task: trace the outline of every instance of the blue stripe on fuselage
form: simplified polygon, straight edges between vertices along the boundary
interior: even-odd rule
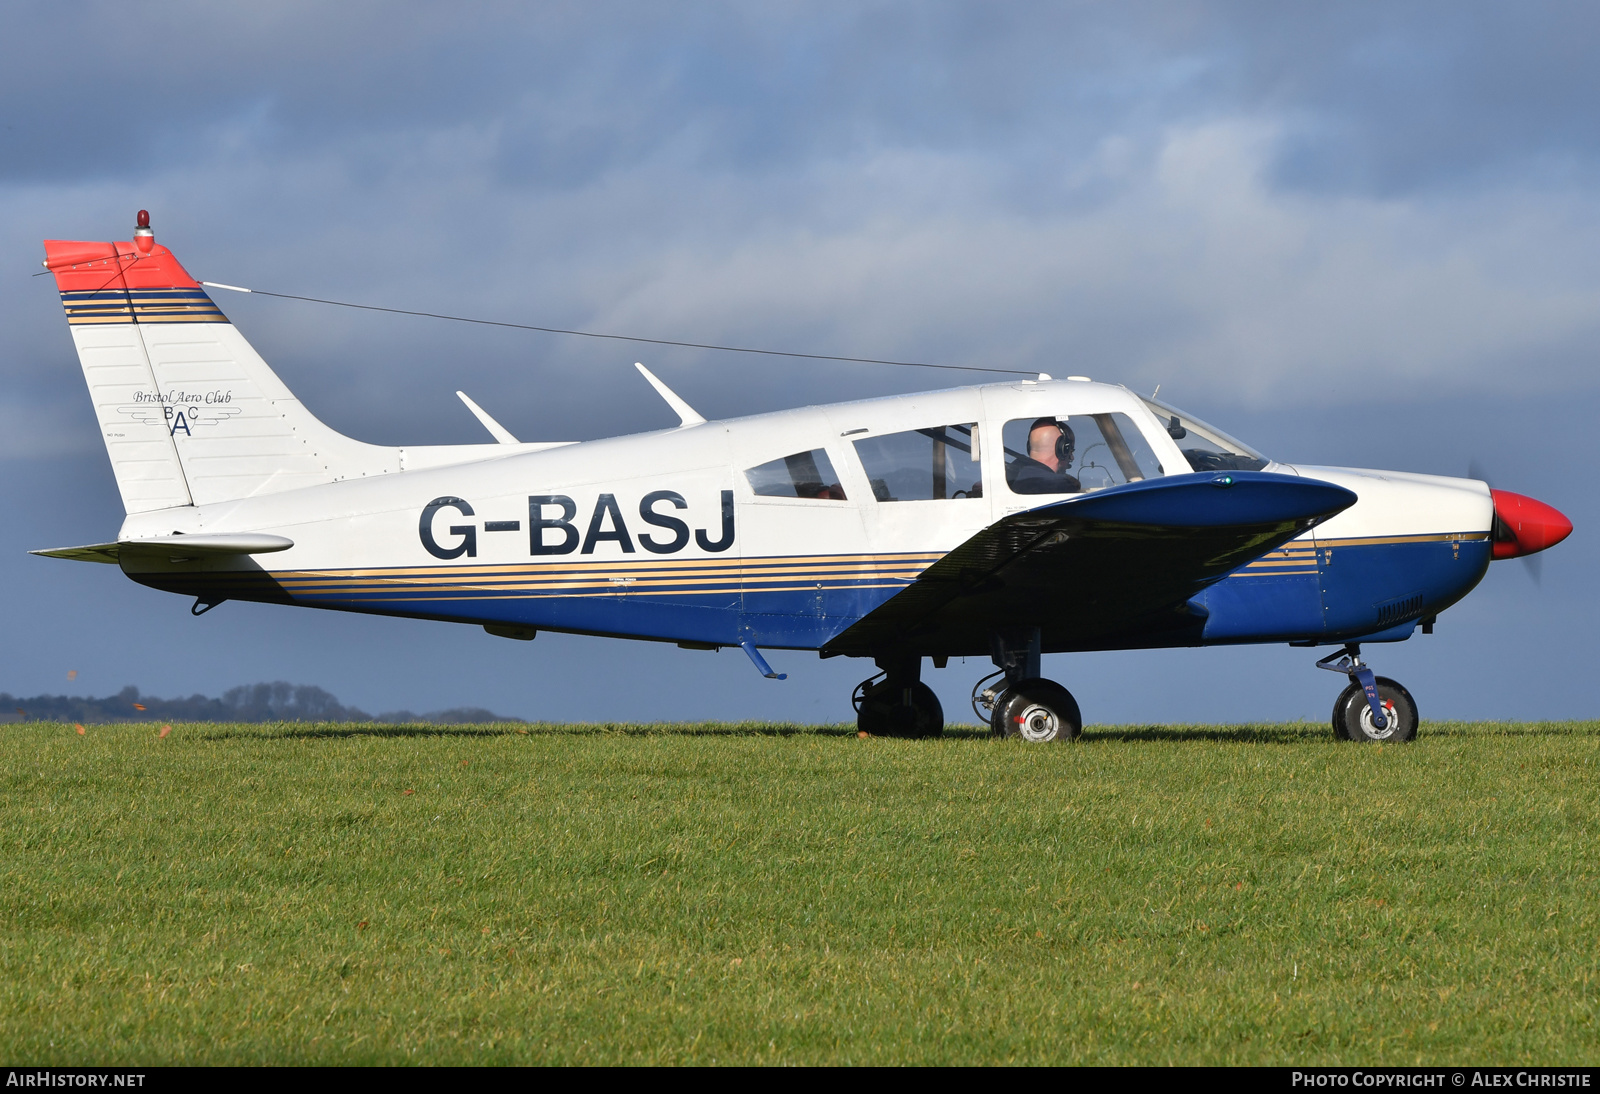
[[[766,647],[818,648],[911,583],[938,553],[895,555],[695,560],[676,564],[611,562],[584,566],[470,566],[384,570],[276,573],[274,577],[295,602],[309,606],[470,622],[510,624],[576,632],[733,645],[748,639]]]
[[[503,623],[579,633],[735,645],[746,639],[765,647],[817,649],[900,590],[896,587],[703,593],[681,592],[643,596],[620,589],[614,594],[544,595],[533,597],[480,597],[440,592],[423,597],[374,594],[359,596],[295,596],[295,601],[305,605],[373,613],[483,623]]]
[[[1190,602],[1207,614],[1202,641],[1211,644],[1309,640],[1340,641],[1388,630],[1399,624],[1433,615],[1459,600],[1480,581],[1490,560],[1491,545],[1483,533],[1446,536],[1393,537],[1319,542],[1315,548],[1315,572],[1307,565],[1286,562],[1274,573],[1267,562],[1250,564],[1204,592]]]
[[[733,645],[746,638],[766,647],[817,649],[905,587],[932,556],[908,556],[900,563],[879,555],[857,569],[842,560],[793,560],[797,571],[777,576],[766,567],[790,565],[789,560],[769,559],[697,564],[698,572],[629,579],[630,567],[610,566],[585,589],[562,588],[560,579],[536,580],[520,569],[462,567],[449,572],[412,571],[402,577],[367,576],[377,572],[277,575],[296,602],[322,607],[602,634]],[[1235,572],[1190,601],[1206,619],[1201,644],[1340,640],[1367,635],[1436,613],[1464,596],[1482,577],[1490,557],[1490,543],[1479,535],[1410,537],[1290,544]],[[1172,637],[1151,635],[1153,645],[1168,644]]]

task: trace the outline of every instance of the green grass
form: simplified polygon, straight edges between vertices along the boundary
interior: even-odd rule
[[[940,742],[861,740],[844,727],[720,726],[585,727],[179,726],[163,741],[152,726],[6,726],[0,761],[0,1052],[15,1063],[786,1063],[790,1062],[1597,1063],[1600,984],[1600,723],[1432,725],[1413,746],[1337,745],[1324,725],[1090,729],[1076,746],[1024,746],[956,730]]]

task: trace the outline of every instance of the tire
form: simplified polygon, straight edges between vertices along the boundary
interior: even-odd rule
[[[1352,740],[1347,733],[1344,725],[1345,712],[1353,696],[1361,696],[1364,703],[1364,691],[1359,684],[1351,683],[1340,693],[1333,707],[1331,719],[1331,726],[1335,739],[1339,741],[1347,741]]]
[[[1001,738],[1007,736],[1004,724],[1005,714],[1010,696],[1010,689],[1006,687],[1001,687],[994,700],[989,716],[990,732],[992,737]]]
[[[1373,727],[1370,708],[1363,689],[1355,684],[1340,695],[1341,705],[1336,707],[1334,717],[1336,729],[1348,740],[1358,742],[1383,742],[1402,743],[1414,740],[1418,731],[1419,719],[1416,705],[1408,690],[1392,679],[1380,676],[1375,679],[1380,700],[1391,719],[1390,727],[1380,732]]]
[[[1074,740],[1081,734],[1082,720],[1078,704],[1069,691],[1053,681],[1042,679],[1032,679],[1019,682],[1006,690],[996,702],[992,727],[999,735],[1035,743],[1065,742]]]
[[[904,706],[902,689],[889,687],[887,681],[881,681],[866,691],[858,713],[858,729],[876,736],[920,739],[941,736],[944,724],[942,706],[933,690],[926,684],[918,682],[910,689],[911,706]]]

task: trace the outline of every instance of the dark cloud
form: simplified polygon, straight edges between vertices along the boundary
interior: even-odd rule
[[[0,50],[0,95],[8,104],[2,179],[125,178],[175,162],[226,155],[243,134],[254,149],[305,156],[338,146],[376,149],[376,162],[403,162],[403,147],[438,131],[475,130],[496,145],[503,178],[531,186],[573,186],[667,146],[687,146],[710,168],[757,170],[874,144],[917,147],[1049,146],[1072,156],[1110,133],[1222,113],[1292,117],[1300,136],[1286,152],[1280,177],[1299,186],[1362,186],[1388,190],[1448,182],[1531,156],[1559,163],[1593,163],[1597,140],[1595,52],[1600,14],[1585,5],[802,5],[359,5],[102,5],[8,7]]]
[[[0,96],[8,105],[1,178],[57,181],[129,177],[174,163],[230,155],[242,140],[258,151],[291,156],[351,150],[378,169],[405,163],[405,148],[440,132],[471,131],[492,144],[503,179],[534,187],[572,187],[667,147],[689,148],[707,169],[761,170],[874,146],[998,149],[1043,146],[1070,160],[1109,135],[1208,116],[1250,114],[1289,118],[1298,137],[1288,143],[1278,177],[1297,186],[1398,190],[1451,183],[1536,156],[1556,165],[1593,164],[1597,140],[1595,56],[1600,12],[1577,4],[1497,4],[749,5],[272,4],[249,8],[201,4],[109,4],[8,6],[0,46]]]
[[[1539,3],[1513,6],[1489,4],[1335,5],[1290,23],[1285,8],[1277,8],[1277,22],[1286,25],[1269,52],[1252,54],[1251,66],[1271,105],[1301,113],[1307,121],[1285,152],[1280,179],[1319,190],[1358,187],[1384,193],[1402,193],[1429,186],[1463,187],[1489,177],[1526,172],[1533,161],[1549,172],[1593,172],[1600,143],[1600,120],[1586,105],[1600,96],[1600,72],[1588,62],[1600,45],[1600,10],[1584,4]]]

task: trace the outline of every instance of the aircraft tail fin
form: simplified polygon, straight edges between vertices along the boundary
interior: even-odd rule
[[[400,469],[398,450],[365,444],[342,435],[319,421],[301,404],[167,248],[155,243],[143,212],[132,242],[45,241],[46,266],[53,272],[126,510],[131,513],[234,499]]]
[[[402,470],[402,450],[365,444],[340,434],[312,416],[166,248],[155,243],[143,211],[132,242],[45,241],[46,266],[53,272],[126,510],[133,513],[240,498],[342,479]]]

